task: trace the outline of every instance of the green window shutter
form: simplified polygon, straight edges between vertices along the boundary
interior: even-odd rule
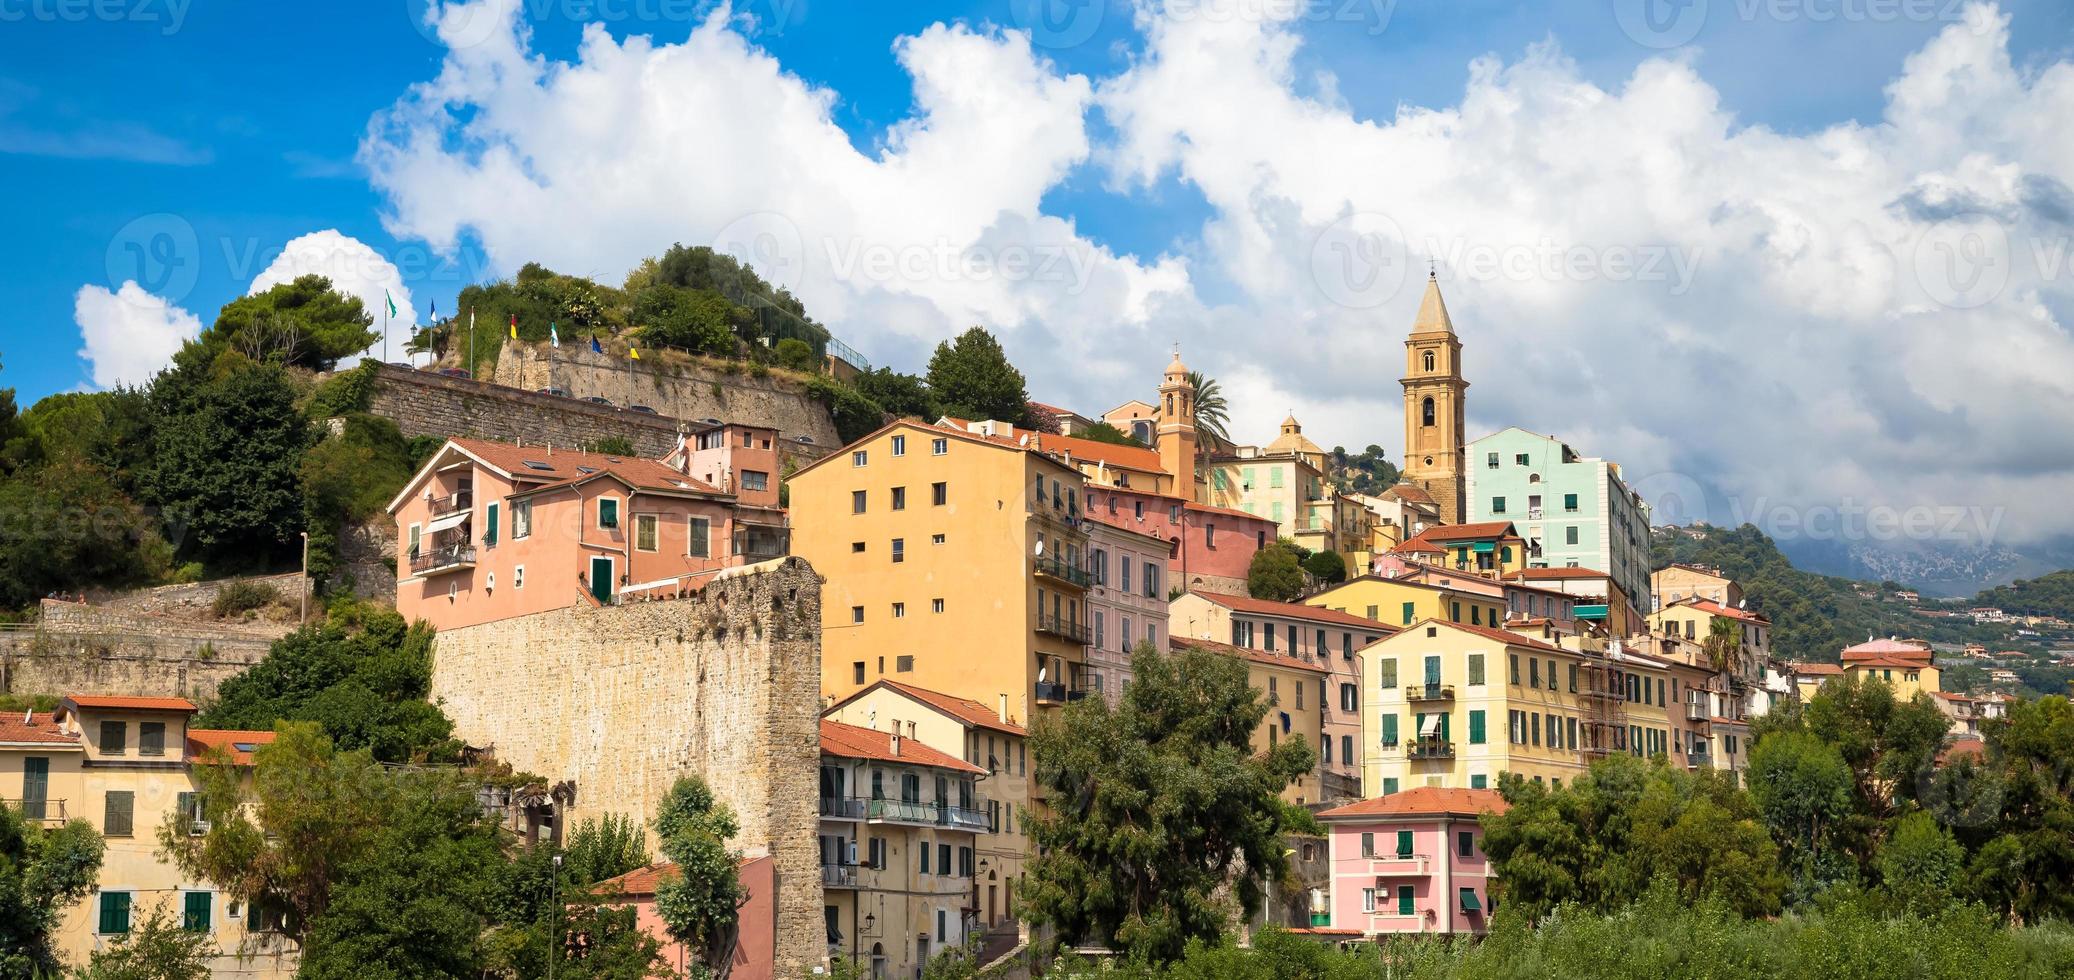
[[[486,507],[484,542],[488,544],[494,544],[498,539],[500,511],[499,505],[491,501]]]
[[[1471,788],[1478,789],[1482,789],[1487,788],[1487,777],[1482,774],[1471,775]]]
[[[1485,744],[1486,738],[1486,714],[1484,710],[1478,709],[1469,711],[1469,744]]]
[[[207,892],[188,892],[184,894],[183,927],[187,931],[205,933],[211,932],[212,894]]]
[[[1402,605],[1402,619],[1403,625],[1410,625],[1413,623],[1415,614],[1415,602],[1404,602]]]
[[[1396,835],[1396,854],[1400,857],[1407,857],[1413,854],[1413,832],[1409,830],[1397,830]]]
[[[1399,885],[1397,894],[1398,914],[1402,916],[1410,916],[1415,914],[1414,901],[1414,888],[1410,885]]]
[[[129,933],[131,895],[127,892],[102,892],[98,932],[109,935],[124,934]]]
[[[1399,783],[1397,778],[1393,777],[1387,777],[1383,779],[1383,795],[1389,795],[1397,792]]]
[[[1451,712],[1440,714],[1439,733],[1442,742],[1446,742],[1451,741],[1450,727]]]
[[[25,817],[34,820],[46,819],[47,810],[49,759],[45,757],[27,757],[24,761],[23,784],[23,812]]]
[[[131,791],[110,791],[105,794],[104,803],[104,822],[103,833],[108,836],[129,837],[133,832],[133,817],[134,797]]]
[[[1381,743],[1388,745],[1394,745],[1398,740],[1398,716],[1393,713],[1383,713],[1381,717]]]
[[[1395,657],[1387,657],[1378,659],[1379,686],[1382,690],[1387,691],[1397,686],[1397,662]]]

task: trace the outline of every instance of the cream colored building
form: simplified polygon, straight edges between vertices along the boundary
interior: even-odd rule
[[[993,932],[1015,932],[1018,926],[1012,910],[1029,854],[1029,843],[1021,825],[1031,800],[1026,729],[1008,720],[1003,705],[990,707],[974,701],[883,679],[827,707],[824,718],[863,728],[902,733],[907,739],[959,758],[985,771],[976,778],[976,807],[986,815],[987,829],[977,835],[978,853],[971,907],[978,909],[978,927]],[[840,795],[824,780],[823,799]]]
[[[1175,635],[1169,648],[1177,653],[1190,648],[1205,650],[1245,661],[1250,685],[1267,698],[1268,710],[1252,740],[1255,750],[1269,752],[1282,742],[1292,739],[1306,742],[1316,750],[1322,735],[1319,695],[1327,671],[1299,657],[1234,646],[1225,643]],[[1299,806],[1323,801],[1321,778],[1315,769],[1294,781],[1283,792],[1284,799]]]
[[[156,855],[160,826],[180,812],[199,814],[194,766],[214,758],[250,766],[252,751],[273,739],[273,733],[193,729],[189,723],[197,707],[186,699],[72,695],[53,712],[0,718],[0,796],[34,823],[52,827],[83,819],[104,837],[105,850],[97,886],[82,902],[65,910],[55,939],[59,954],[72,967],[84,967],[91,955],[136,928],[153,908],[163,908],[186,928],[211,935],[211,975],[223,978],[286,978],[296,971],[298,948],[285,934],[279,912],[247,908],[208,882],[191,879]]]
[[[943,949],[958,946],[977,925],[971,904],[978,859],[976,836],[987,829],[987,818],[975,785],[982,769],[903,734],[823,720],[821,724],[821,817],[819,834],[825,923],[830,957],[850,956],[875,977],[915,977],[930,958]]]
[[[1204,503],[1266,518],[1281,524],[1285,536],[1311,551],[1334,551],[1348,561],[1351,575],[1365,570],[1365,558],[1371,547],[1371,525],[1376,518],[1358,499],[1337,492],[1326,475],[1326,451],[1303,435],[1300,423],[1291,415],[1282,422],[1277,438],[1264,446],[1238,446],[1230,453],[1212,457],[1206,466]]]

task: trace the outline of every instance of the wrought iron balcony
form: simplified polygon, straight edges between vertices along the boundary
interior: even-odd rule
[[[1078,567],[1055,555],[1045,555],[1033,559],[1033,567],[1037,574],[1084,589],[1091,585],[1091,575],[1086,569]]]
[[[1039,704],[1065,704],[1067,692],[1064,684],[1039,681],[1034,686],[1034,699]]]
[[[1686,703],[1686,717],[1688,721],[1698,722],[1707,720],[1711,717],[1706,705],[1697,703]]]
[[[823,864],[821,868],[824,888],[852,890],[858,888],[858,866],[853,864]]]
[[[1413,760],[1440,759],[1452,759],[1455,753],[1453,745],[1450,740],[1436,736],[1425,736],[1407,743],[1407,757]]]
[[[431,515],[436,516],[472,509],[473,503],[472,487],[441,496],[427,493],[426,499]]]
[[[68,820],[66,800],[46,798],[32,800],[12,799],[0,800],[0,805],[16,811],[26,821],[60,826]]]
[[[477,559],[476,548],[468,543],[428,548],[410,558],[410,569],[414,575],[428,575],[473,568]]]
[[[1088,624],[1052,615],[1039,614],[1036,631],[1059,637],[1084,646],[1091,641],[1091,628]]]
[[[1426,684],[1424,685],[1411,685],[1404,688],[1404,695],[1407,701],[1452,701],[1455,697],[1454,685],[1440,684]]]
[[[865,814],[865,800],[854,797],[835,797],[821,796],[819,800],[819,811],[821,816],[835,819],[852,820],[862,819]]]

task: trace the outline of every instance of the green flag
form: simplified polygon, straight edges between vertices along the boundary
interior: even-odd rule
[[[384,294],[388,315],[393,318],[399,315],[397,306],[387,290],[385,289]]]

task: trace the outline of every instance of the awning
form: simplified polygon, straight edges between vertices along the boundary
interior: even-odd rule
[[[1419,733],[1421,737],[1433,737],[1439,735],[1443,716],[1438,713],[1424,716]]]
[[[460,511],[439,517],[429,522],[425,529],[425,533],[434,533],[456,527],[469,520],[472,515],[472,511]]]
[[[1474,553],[1489,553],[1494,551],[1496,547],[1495,542],[1485,541],[1472,542],[1471,549]]]
[[[1473,890],[1466,890],[1461,893],[1461,906],[1463,912],[1476,912],[1481,909],[1476,894]]]

